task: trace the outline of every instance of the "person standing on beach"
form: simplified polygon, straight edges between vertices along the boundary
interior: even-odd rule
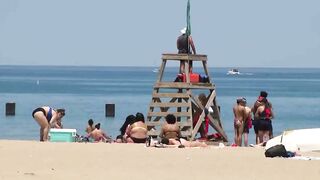
[[[262,104],[257,108],[257,109],[255,113],[255,119],[259,119],[258,132],[258,138],[259,142],[257,143],[262,143],[270,139],[271,121],[274,117],[274,115],[271,107],[266,98],[263,98],[260,103]]]
[[[247,106],[245,106],[246,113],[245,114],[246,117],[245,118],[244,128],[243,132],[244,144],[246,146],[248,146],[248,139],[249,129],[253,128],[252,127],[252,121],[251,112],[251,108],[250,108]]]
[[[235,137],[234,139],[235,143],[237,146],[241,146],[242,144],[242,137],[244,126],[246,115],[246,110],[245,108],[246,102],[245,98],[238,98],[236,102],[236,104],[233,108],[234,118],[234,125]]]
[[[265,91],[260,91],[260,94],[254,104],[251,110],[254,117],[255,117],[256,112],[258,108],[258,107],[262,105],[261,101],[265,98],[266,99],[268,103],[270,108],[272,108],[272,106],[271,102],[267,99],[268,93]],[[253,124],[256,137],[256,144],[259,144],[258,135],[259,119],[254,118],[253,122],[252,120],[252,124]],[[269,137],[272,138],[273,138],[273,130],[272,123],[271,121],[270,126]]]
[[[48,135],[50,128],[60,121],[60,123],[62,119],[65,115],[65,110],[63,109],[59,109],[55,110],[52,108],[48,106],[44,106],[42,107],[36,108],[32,113],[33,118],[36,120],[40,127],[40,141],[48,141]]]
[[[181,34],[177,39],[177,45],[178,53],[181,54],[196,54],[196,49],[191,35],[187,35],[186,30],[187,32],[187,28],[182,28],[184,29],[180,30]],[[184,73],[185,67],[185,61],[180,61],[180,73]],[[189,64],[189,69],[191,73],[192,71],[192,61],[190,61]]]

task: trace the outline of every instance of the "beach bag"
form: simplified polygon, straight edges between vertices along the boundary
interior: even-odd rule
[[[277,157],[288,157],[288,155],[284,145],[280,144],[273,146],[266,150],[265,152],[265,156],[268,157],[272,157],[270,158]]]

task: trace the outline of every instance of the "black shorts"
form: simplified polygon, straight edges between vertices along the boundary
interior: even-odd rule
[[[46,117],[46,113],[44,109],[43,108],[39,108],[35,109],[32,113],[32,116],[33,118],[35,113],[40,111],[43,112],[43,113]]]
[[[271,129],[270,130],[271,126],[271,121],[270,120],[262,119],[264,120],[260,120],[259,124],[259,128],[257,129],[260,131],[270,131]]]
[[[259,122],[261,120],[252,120],[252,124],[254,127],[255,134],[258,134]]]

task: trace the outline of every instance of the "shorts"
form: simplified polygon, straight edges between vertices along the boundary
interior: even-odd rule
[[[254,120],[253,119],[252,124],[254,128],[255,134],[259,134],[258,133],[259,124],[260,120]]]
[[[271,125],[271,121],[269,120],[263,119],[261,120],[260,120],[259,124],[258,128],[259,126],[258,130],[261,131],[270,131]]]

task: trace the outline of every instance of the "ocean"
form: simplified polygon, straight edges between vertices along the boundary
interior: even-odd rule
[[[157,73],[153,72],[153,67],[103,67],[47,66],[0,66],[0,139],[39,140],[39,126],[30,114],[35,108],[45,105],[66,109],[66,115],[63,119],[64,128],[72,128],[77,129],[78,134],[83,135],[88,119],[92,118],[95,123],[101,122],[101,128],[114,138],[119,134],[119,130],[127,115],[141,112],[146,115],[151,98],[153,86],[157,78]],[[320,69],[316,68],[240,68],[241,75],[231,76],[226,74],[229,68],[209,68],[210,76],[216,87],[217,101],[221,108],[221,118],[223,127],[232,143],[234,136],[232,107],[235,103],[237,97],[241,96],[246,98],[249,106],[252,106],[260,91],[265,89],[269,94],[268,98],[272,103],[275,115],[273,122],[274,134],[278,135],[285,130],[305,128],[320,128]],[[164,80],[174,80],[177,74],[178,67],[166,67]],[[16,114],[12,116],[5,116],[5,104],[13,101],[16,105]],[[115,104],[115,117],[105,117],[105,104]],[[249,143],[254,143],[254,133],[251,128],[249,136]],[[203,73],[200,68],[194,67],[194,72]]]

